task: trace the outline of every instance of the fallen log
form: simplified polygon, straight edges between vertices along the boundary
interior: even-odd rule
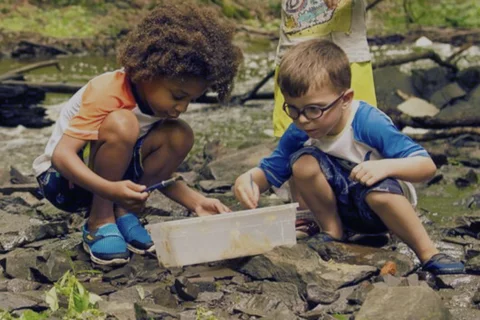
[[[55,65],[60,72],[61,70],[58,60],[50,60],[48,61],[40,62],[32,64],[16,69],[7,72],[2,75],[0,75],[0,82],[12,79],[26,72],[41,68],[42,68],[50,66]]]
[[[420,60],[429,59],[435,62],[441,66],[446,67],[450,69],[455,72],[458,72],[458,67],[455,65],[443,60],[438,54],[433,51],[425,51],[427,52],[413,53],[408,55],[396,57],[391,59],[375,62],[372,65],[373,69],[385,67],[390,66],[394,66],[416,61]]]
[[[7,80],[0,83],[6,85],[21,86],[25,86],[29,88],[41,89],[46,92],[62,93],[67,94],[71,94],[76,93],[79,89],[83,87],[83,84],[53,83],[41,83],[29,82],[14,80]]]
[[[427,141],[445,138],[453,137],[465,134],[477,135],[480,136],[480,127],[451,127],[453,128],[444,129],[430,130],[424,133],[416,133],[408,134],[408,136],[415,140],[420,141]]]

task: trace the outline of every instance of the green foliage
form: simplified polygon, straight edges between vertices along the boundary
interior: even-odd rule
[[[218,319],[213,313],[213,311],[211,311],[205,308],[201,307],[200,307],[196,309],[196,320],[218,320]]]
[[[480,2],[473,0],[447,0],[443,1],[419,0],[408,0],[405,8],[409,17],[413,20],[412,22],[430,26],[466,27],[476,27],[480,26]]]
[[[25,311],[20,317],[16,316],[4,311],[0,311],[0,319],[11,320],[15,319],[22,320],[36,320],[49,319],[52,315],[67,320],[83,319],[82,320],[106,319],[106,316],[96,308],[96,303],[102,299],[98,295],[88,292],[75,276],[68,270],[62,277],[46,294],[45,302],[49,305],[49,310],[39,313],[29,310]],[[66,301],[66,308],[60,307],[60,301]]]
[[[95,20],[86,8],[78,6],[71,6],[66,8],[42,10],[34,7],[20,7],[14,12],[0,20],[0,28],[13,31],[29,31],[34,30],[46,36],[59,37],[86,37],[91,36],[97,32]]]

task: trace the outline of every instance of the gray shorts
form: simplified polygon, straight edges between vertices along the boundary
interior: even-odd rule
[[[291,165],[304,155],[311,155],[318,161],[319,165],[329,184],[332,188],[337,200],[337,206],[341,220],[345,228],[359,233],[372,234],[386,232],[388,229],[378,216],[373,212],[365,200],[367,194],[373,191],[384,192],[402,195],[404,194],[399,182],[393,178],[387,178],[369,187],[350,179],[349,177],[351,169],[348,169],[336,158],[323,152],[315,147],[305,147],[293,154],[290,158]]]

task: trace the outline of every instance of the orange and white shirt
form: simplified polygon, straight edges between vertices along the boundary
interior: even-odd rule
[[[141,111],[139,106],[136,101],[130,82],[122,70],[118,70],[105,73],[96,77],[90,81],[76,93],[73,96],[62,108],[61,112],[43,154],[36,158],[33,163],[33,169],[36,177],[40,175],[51,167],[51,159],[54,151],[63,134],[82,140],[97,140],[100,127],[105,118],[109,113],[119,109],[127,109],[132,111],[138,119],[140,130],[139,137],[144,136],[154,124],[162,120],[162,118],[152,116]]]

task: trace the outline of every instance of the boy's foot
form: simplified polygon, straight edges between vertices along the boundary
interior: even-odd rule
[[[318,240],[318,241],[323,243],[334,242],[345,242],[341,239],[338,239],[333,237],[329,234],[325,232],[319,232],[318,234],[314,235],[313,239]]]
[[[87,230],[87,224],[84,225],[82,229],[83,237],[83,247],[86,252],[90,254],[91,260],[95,263],[101,265],[115,265],[124,264],[129,261],[130,254],[127,248],[127,245],[116,224],[108,223],[91,232]]]
[[[299,239],[303,239],[309,237],[310,237],[316,234],[320,231],[319,227],[315,221],[307,219],[297,219],[295,223],[296,229],[296,238]]]
[[[430,272],[436,275],[441,274],[459,274],[464,273],[464,264],[461,262],[446,254],[442,253],[438,253],[431,257],[428,261],[423,264],[422,270]]]
[[[129,213],[119,217],[116,221],[117,225],[127,244],[128,249],[133,252],[139,254],[143,255],[147,252],[155,252],[155,247],[150,235],[140,222],[138,218],[135,214]]]

